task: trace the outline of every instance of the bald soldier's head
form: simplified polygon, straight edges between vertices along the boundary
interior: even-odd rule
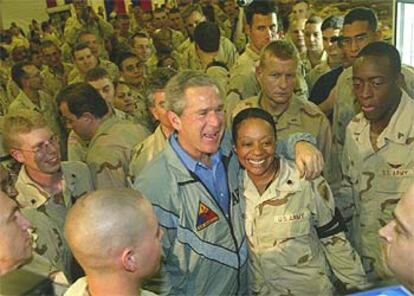
[[[95,283],[101,279],[113,279],[112,284],[119,278],[125,279],[138,287],[141,279],[146,277],[158,270],[160,261],[160,241],[162,234],[151,205],[139,192],[129,189],[114,189],[97,190],[84,196],[76,202],[67,215],[65,226],[65,236],[74,255],[86,273],[89,289],[94,289],[91,286],[92,278]]]
[[[385,262],[397,280],[399,281],[411,291],[414,292],[414,208],[414,184],[403,194],[394,211],[394,219],[381,229],[380,229],[379,234],[383,240],[384,246],[383,250]]]

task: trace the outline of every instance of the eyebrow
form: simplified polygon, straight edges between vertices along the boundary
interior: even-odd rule
[[[411,231],[409,229],[394,211],[393,214],[392,214],[397,224],[401,227],[404,232],[410,235],[412,235]]]

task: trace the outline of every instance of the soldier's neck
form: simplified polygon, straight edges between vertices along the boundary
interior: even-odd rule
[[[323,50],[321,51],[310,51],[308,50],[307,52],[308,58],[313,68],[314,67],[320,63],[323,54]]]
[[[96,276],[88,275],[87,278],[88,288],[89,294],[95,296],[118,295],[135,295],[140,294],[140,281],[132,280],[128,276],[111,273],[107,275],[105,274],[100,274]]]
[[[44,190],[53,195],[56,194],[60,193],[62,190],[62,184],[63,174],[60,168],[59,172],[51,173],[52,174],[40,172],[42,171],[32,169],[25,166],[26,167],[24,167],[28,176],[37,184],[41,186]]]
[[[290,98],[288,102],[283,104],[274,102],[263,94],[261,99],[260,102],[260,107],[261,107],[266,111],[270,113],[271,115],[279,117],[282,114],[286,111],[289,105],[290,100]]]
[[[23,89],[23,90],[26,95],[34,104],[39,105],[40,105],[40,96],[38,91],[28,88]]]

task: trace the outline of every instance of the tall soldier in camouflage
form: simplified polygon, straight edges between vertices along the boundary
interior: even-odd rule
[[[88,84],[84,83],[76,83],[66,87],[58,94],[57,99],[60,110],[66,122],[67,128],[71,128],[76,133],[84,140],[89,141],[88,150],[86,156],[86,161],[91,171],[94,184],[96,188],[115,187],[126,187],[129,163],[133,146],[145,139],[148,135],[147,131],[143,126],[118,119],[110,113],[107,104],[98,91]]]
[[[46,267],[41,273],[52,274],[58,272],[63,272],[67,280],[71,281],[71,272],[72,258],[63,236],[63,228],[65,216],[69,207],[74,203],[79,196],[93,189],[92,180],[88,167],[82,162],[61,162],[58,139],[47,126],[45,121],[38,113],[31,111],[20,111],[19,114],[10,114],[5,117],[3,134],[5,147],[12,157],[23,164],[15,184],[18,194],[16,200],[23,209],[24,213],[37,230],[39,236],[35,252],[45,258],[48,263]]]
[[[293,162],[289,161],[281,156],[275,159],[275,153],[277,134],[274,121],[271,114],[259,108],[249,108],[240,112],[233,121],[233,129],[234,149],[243,168],[239,173],[239,187],[240,199],[244,209],[243,217],[249,250],[250,291],[252,295],[333,295],[334,289],[330,279],[329,266],[339,280],[348,288],[365,288],[367,282],[360,259],[345,237],[343,220],[335,207],[333,196],[327,183],[321,176],[311,181],[300,178]]]
[[[124,120],[132,119],[124,112],[114,107],[115,91],[114,85],[108,72],[102,68],[98,67],[88,71],[85,77],[85,81],[95,88],[101,95],[108,105],[109,112],[119,119]],[[82,139],[71,129],[68,136],[68,143],[67,147],[68,155],[68,159],[71,160],[81,161],[85,162],[88,146],[89,142]]]
[[[152,134],[134,147],[132,158],[129,167],[129,175],[133,181],[146,165],[162,151],[163,151],[166,146],[167,138],[171,135],[174,130],[173,126],[168,118],[167,111],[165,107],[165,88],[168,82],[176,73],[174,70],[167,68],[157,68],[149,77],[147,85],[147,93],[149,109],[153,116],[158,122],[158,126]]]
[[[70,17],[66,21],[64,29],[64,34],[65,40],[71,47],[75,44],[79,34],[82,30],[87,30],[94,33],[97,37],[99,42],[103,45],[105,40],[110,38],[113,34],[113,28],[111,24],[100,17],[96,14],[92,7],[88,6],[86,0],[75,0],[73,2],[75,13]]]
[[[372,280],[386,279],[387,273],[384,269],[379,240],[377,233],[380,228],[393,219],[393,211],[400,197],[401,193],[406,191],[414,176],[412,169],[414,161],[414,128],[412,120],[412,115],[414,111],[414,102],[399,85],[401,74],[401,62],[399,54],[396,48],[383,42],[373,42],[361,50],[353,65],[353,88],[358,101],[361,106],[362,112],[355,116],[347,127],[342,164],[344,177],[337,203],[345,217],[349,221],[350,231],[349,235],[362,257],[366,271]]]
[[[339,38],[340,32],[342,28],[343,22],[343,17],[333,15],[324,19],[321,25],[323,44],[324,49],[327,54],[327,59],[321,63],[315,66],[305,77],[309,90],[311,90],[318,79],[324,74],[335,68],[342,66],[343,62],[343,52],[339,45]]]
[[[297,132],[308,133],[315,137],[316,141],[316,146],[322,153],[326,162],[326,166],[329,166],[330,151],[331,143],[331,133],[328,119],[313,103],[306,101],[294,94],[294,88],[297,76],[298,55],[294,45],[286,41],[278,40],[269,43],[263,50],[260,59],[260,63],[256,71],[256,76],[258,81],[261,86],[261,93],[257,96],[246,99],[240,102],[233,111],[232,118],[234,118],[240,111],[249,107],[259,107],[269,112],[274,117],[277,122],[276,127],[279,139],[286,140],[292,134]]]
[[[121,75],[120,80],[128,85],[136,104],[136,108],[133,113],[134,121],[145,126],[150,130],[152,130],[153,124],[151,120],[150,115],[148,111],[145,98],[143,94],[144,92],[145,64],[139,60],[135,54],[131,52],[125,52],[120,55],[118,61],[118,65]]]
[[[330,173],[339,183],[342,178],[340,169],[346,128],[353,117],[361,111],[361,107],[359,101],[354,94],[352,80],[352,67],[348,67],[343,71],[339,77],[335,87],[332,91],[333,95],[329,101],[333,106],[333,113],[332,132],[333,136],[332,157],[332,168],[338,168]],[[367,45],[373,42],[381,40],[377,17],[373,9],[361,7],[358,7],[351,10],[344,18],[342,33],[343,37],[341,41],[347,61],[352,65],[357,57],[358,53]],[[403,65],[402,68],[401,85],[412,98],[414,94],[414,71],[410,68]]]
[[[73,68],[73,65],[68,63],[63,62],[61,56],[61,51],[57,45],[50,40],[42,41],[41,48],[44,60],[46,66],[42,72],[42,78],[48,82],[44,84],[44,89],[50,96],[54,97],[58,91],[67,85],[68,76],[70,72]]]
[[[62,133],[62,129],[58,119],[58,112],[57,107],[52,97],[44,92],[43,91],[43,82],[44,82],[39,69],[34,65],[28,62],[18,62],[12,68],[12,77],[14,82],[19,86],[20,90],[19,94],[9,106],[8,111],[9,114],[17,114],[23,110],[29,110],[34,111],[42,115],[45,119],[50,129],[61,139]]]
[[[269,2],[261,1],[255,1],[246,8],[247,34],[249,38],[249,42],[246,47],[244,53],[239,58],[236,64],[230,72],[230,77],[228,89],[228,95],[226,99],[226,111],[230,112],[238,101],[246,99],[259,94],[260,90],[260,86],[257,81],[255,73],[260,59],[260,53],[263,48],[273,40],[279,39],[278,32],[278,24],[275,6]],[[299,66],[297,68],[297,77],[294,90],[297,95],[307,97],[307,86]]]
[[[227,90],[227,85],[229,78],[229,72],[236,60],[221,60],[224,56],[220,47],[220,31],[218,25],[212,22],[204,21],[197,25],[194,31],[194,42],[183,55],[182,60],[182,68],[187,69],[203,71],[216,80],[219,84],[225,93]],[[238,59],[238,55],[234,58]]]

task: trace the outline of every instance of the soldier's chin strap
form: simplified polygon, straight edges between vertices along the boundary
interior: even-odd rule
[[[320,227],[316,227],[317,234],[320,239],[322,239],[333,235],[346,230],[346,226],[345,225],[344,220],[338,208],[335,208],[335,213],[331,221],[324,225]]]

